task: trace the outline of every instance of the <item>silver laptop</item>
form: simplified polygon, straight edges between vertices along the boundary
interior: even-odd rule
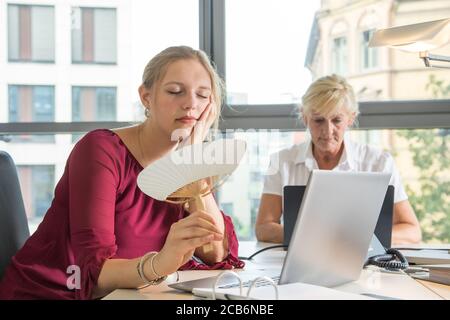
[[[323,170],[313,170],[308,181],[303,201],[299,210],[299,214],[282,268],[281,274],[264,274],[271,277],[278,276],[280,284],[299,282],[331,287],[358,279],[364,264],[391,175],[390,173],[378,173],[346,172]],[[215,281],[215,277],[206,278],[169,284],[172,288],[190,291],[194,288],[210,288]],[[220,280],[220,287],[231,287],[236,280],[233,276]],[[253,273],[253,277],[258,276]]]

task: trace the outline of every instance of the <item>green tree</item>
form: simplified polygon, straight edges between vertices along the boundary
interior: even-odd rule
[[[399,136],[407,139],[409,144],[408,148],[413,157],[413,165],[418,168],[419,174],[418,181],[420,186],[419,190],[412,185],[407,185],[406,190],[409,196],[410,202],[419,218],[422,230],[424,242],[450,242],[450,158],[449,143],[450,129],[435,129],[431,130],[406,130],[397,132]],[[434,98],[445,98],[450,96],[450,85],[432,75],[431,75],[425,89],[429,90]]]

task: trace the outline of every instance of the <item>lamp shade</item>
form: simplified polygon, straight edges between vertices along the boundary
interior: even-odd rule
[[[450,17],[449,19],[445,19],[420,23],[384,29],[377,30],[374,34],[369,43],[369,47],[386,46],[412,52],[417,52],[426,51],[440,47],[450,42]]]

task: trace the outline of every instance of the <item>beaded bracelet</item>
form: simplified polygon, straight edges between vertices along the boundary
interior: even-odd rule
[[[158,253],[159,252],[153,251],[151,251],[142,256],[137,266],[137,271],[140,278],[148,285],[155,285],[159,284],[167,278],[167,276],[161,276],[155,271],[153,263],[154,259]],[[151,280],[150,280],[146,277],[143,269],[146,262],[150,257],[150,268],[152,272],[156,277],[155,279]],[[138,287],[141,288],[143,287]]]

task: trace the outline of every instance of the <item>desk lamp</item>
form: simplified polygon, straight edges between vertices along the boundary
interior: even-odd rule
[[[411,52],[418,52],[426,67],[445,68],[450,68],[450,64],[446,65],[434,65],[430,61],[437,61],[450,63],[450,56],[446,56],[430,54],[429,51],[443,46],[450,42],[450,18],[439,20],[426,22],[377,30],[374,34],[369,43],[369,47],[385,46]]]

